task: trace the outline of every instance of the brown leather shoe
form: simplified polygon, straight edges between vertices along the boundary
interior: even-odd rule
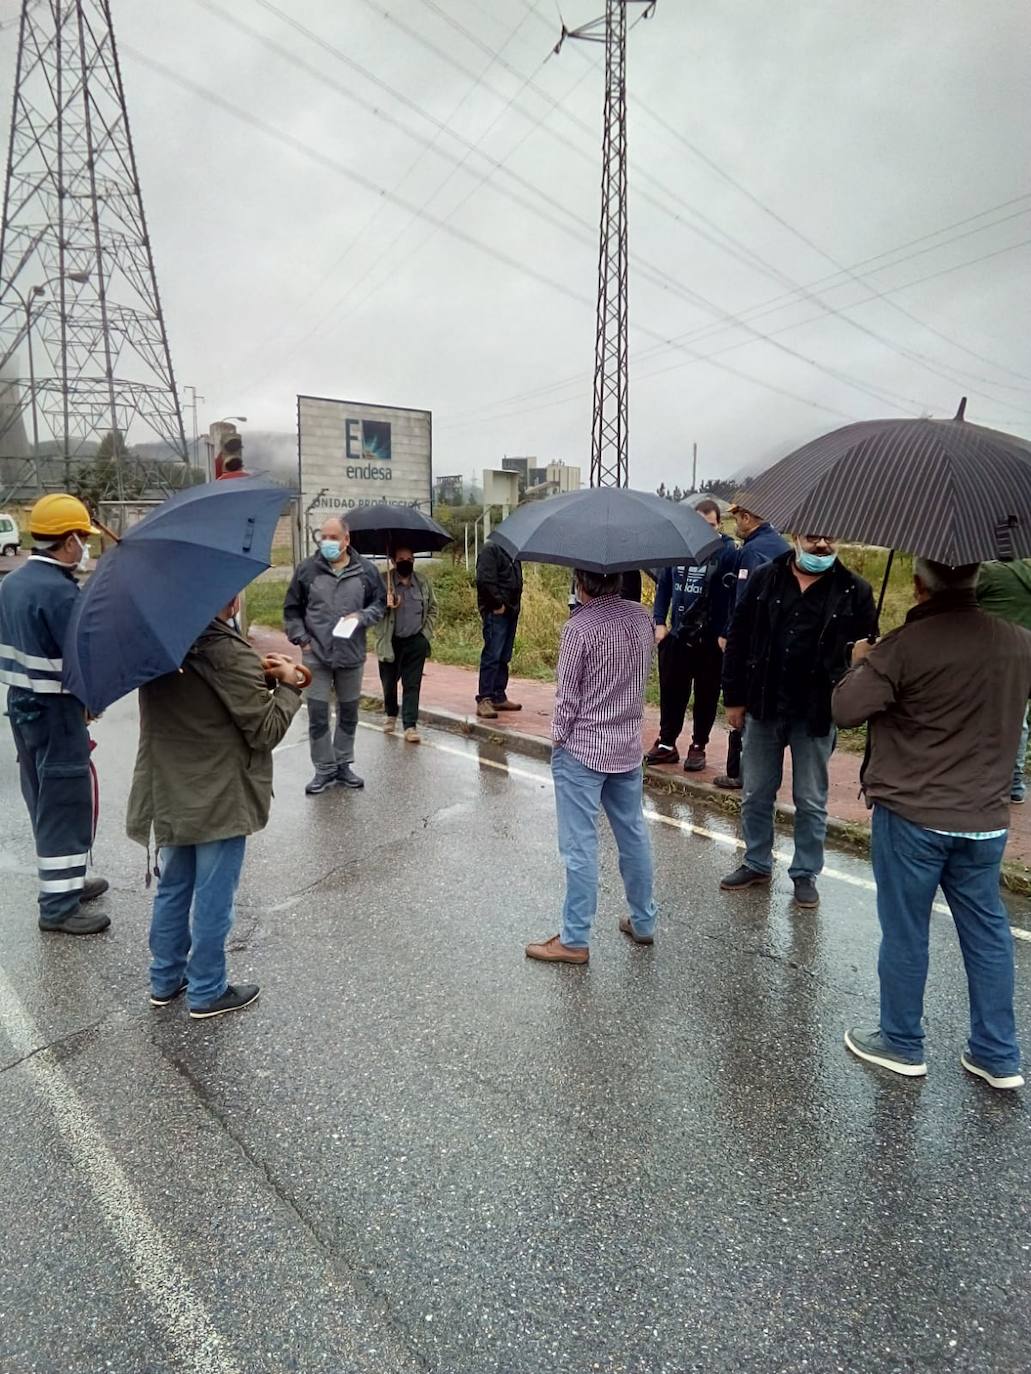
[[[589,961],[589,949],[568,947],[562,943],[558,934],[545,941],[531,943],[526,946],[525,953],[527,958],[548,962],[558,962],[581,965],[586,965]]]
[[[625,916],[620,919],[619,926],[620,931],[630,938],[635,943],[642,946],[651,946],[655,943],[652,936],[645,937],[639,936],[634,929],[631,921],[629,917]]]
[[[486,719],[497,719],[497,711],[494,706],[490,701],[484,699],[477,702],[477,706],[476,713],[478,717]]]
[[[522,705],[506,699],[500,702],[495,701],[493,705],[496,712],[516,712],[522,710]]]

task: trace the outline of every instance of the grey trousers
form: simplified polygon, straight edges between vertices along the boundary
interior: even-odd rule
[[[353,762],[359,703],[364,665],[343,669],[329,669],[309,654],[303,660],[312,673],[312,682],[306,691],[311,759],[317,773],[324,776],[333,776],[340,767]],[[337,723],[331,735],[330,727],[330,701],[335,692],[337,707]]]

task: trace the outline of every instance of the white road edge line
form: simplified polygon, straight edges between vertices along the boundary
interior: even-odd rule
[[[423,746],[483,767],[487,767],[546,786],[554,786],[548,773],[535,773],[519,767],[476,756],[463,749],[430,741],[423,738]],[[645,816],[650,822],[678,829],[682,832],[713,841],[731,848],[744,849],[744,843],[740,838],[694,825],[678,818],[665,815],[645,806]],[[876,892],[875,881],[848,874],[833,868],[824,868],[821,875],[870,892]],[[1031,942],[1031,932],[1011,925],[1011,931],[1015,939]],[[946,903],[935,902],[932,909],[938,914],[952,915]],[[367,722],[359,721],[361,728],[383,734],[382,728]],[[774,857],[790,863],[791,853],[779,849]]]
[[[157,1323],[165,1331],[174,1361],[186,1374],[240,1374],[240,1368],[230,1356],[205,1307],[191,1289],[189,1278],[173,1255],[170,1246],[153,1220],[60,1066],[47,1051],[42,1051],[22,1063],[25,1071],[47,1103],[75,1167],[75,1176],[86,1181],[104,1222],[128,1260],[135,1281]],[[29,1055],[41,1042],[40,1034],[4,971],[0,967],[0,1027],[17,1055]]]

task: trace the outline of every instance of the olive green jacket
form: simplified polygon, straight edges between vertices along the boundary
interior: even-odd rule
[[[421,633],[431,644],[438,614],[438,605],[432,583],[427,577],[417,571],[411,575],[421,591],[423,599],[423,618]],[[396,611],[389,607],[376,632],[376,652],[379,660],[385,662],[394,662],[393,638],[396,619]]]
[[[145,685],[139,692],[140,740],[127,817],[127,834],[133,839],[149,847],[152,831],[156,845],[191,845],[252,834],[267,825],[272,795],[273,769],[272,750],[282,740],[302,700],[299,691],[280,683],[270,690],[258,657],[247,641],[225,622],[214,620],[191,648],[181,669]]]
[[[990,561],[982,563],[977,584],[977,600],[982,610],[1015,623],[1026,629],[1031,629],[1031,560],[1019,560],[1011,562]]]

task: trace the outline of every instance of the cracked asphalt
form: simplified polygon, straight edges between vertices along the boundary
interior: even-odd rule
[[[189,1023],[182,1006],[147,1006],[145,854],[121,835],[136,735],[133,708],[123,703],[96,726],[103,797],[96,866],[112,880],[110,933],[88,941],[42,937],[36,927],[32,846],[6,729],[0,739],[0,1241],[0,1371],[4,1374],[153,1374],[308,1371],[336,1374],[757,1371],[1026,1371],[1031,1365],[1031,1136],[1026,1095],[997,1096],[958,1067],[967,1017],[963,971],[948,916],[934,918],[927,1081],[900,1081],[850,1060],[840,1041],[846,1026],[876,1020],[876,921],[868,865],[832,850],[818,913],[794,911],[783,864],[771,892],[720,895],[718,877],[739,861],[731,822],[691,804],[653,798],[660,918],[655,949],[637,949],[617,933],[621,897],[611,844],[605,843],[602,901],[588,970],[528,964],[523,943],[554,933],[561,886],[547,769],[498,748],[427,730],[421,749],[362,728],[357,763],[367,790],[303,797],[308,771],[302,714],[277,758],[277,796],[270,828],[251,844],[231,944],[231,975],[263,985],[257,1005],[220,1023]],[[1031,1038],[1030,943],[1017,949],[1019,1018]]]

